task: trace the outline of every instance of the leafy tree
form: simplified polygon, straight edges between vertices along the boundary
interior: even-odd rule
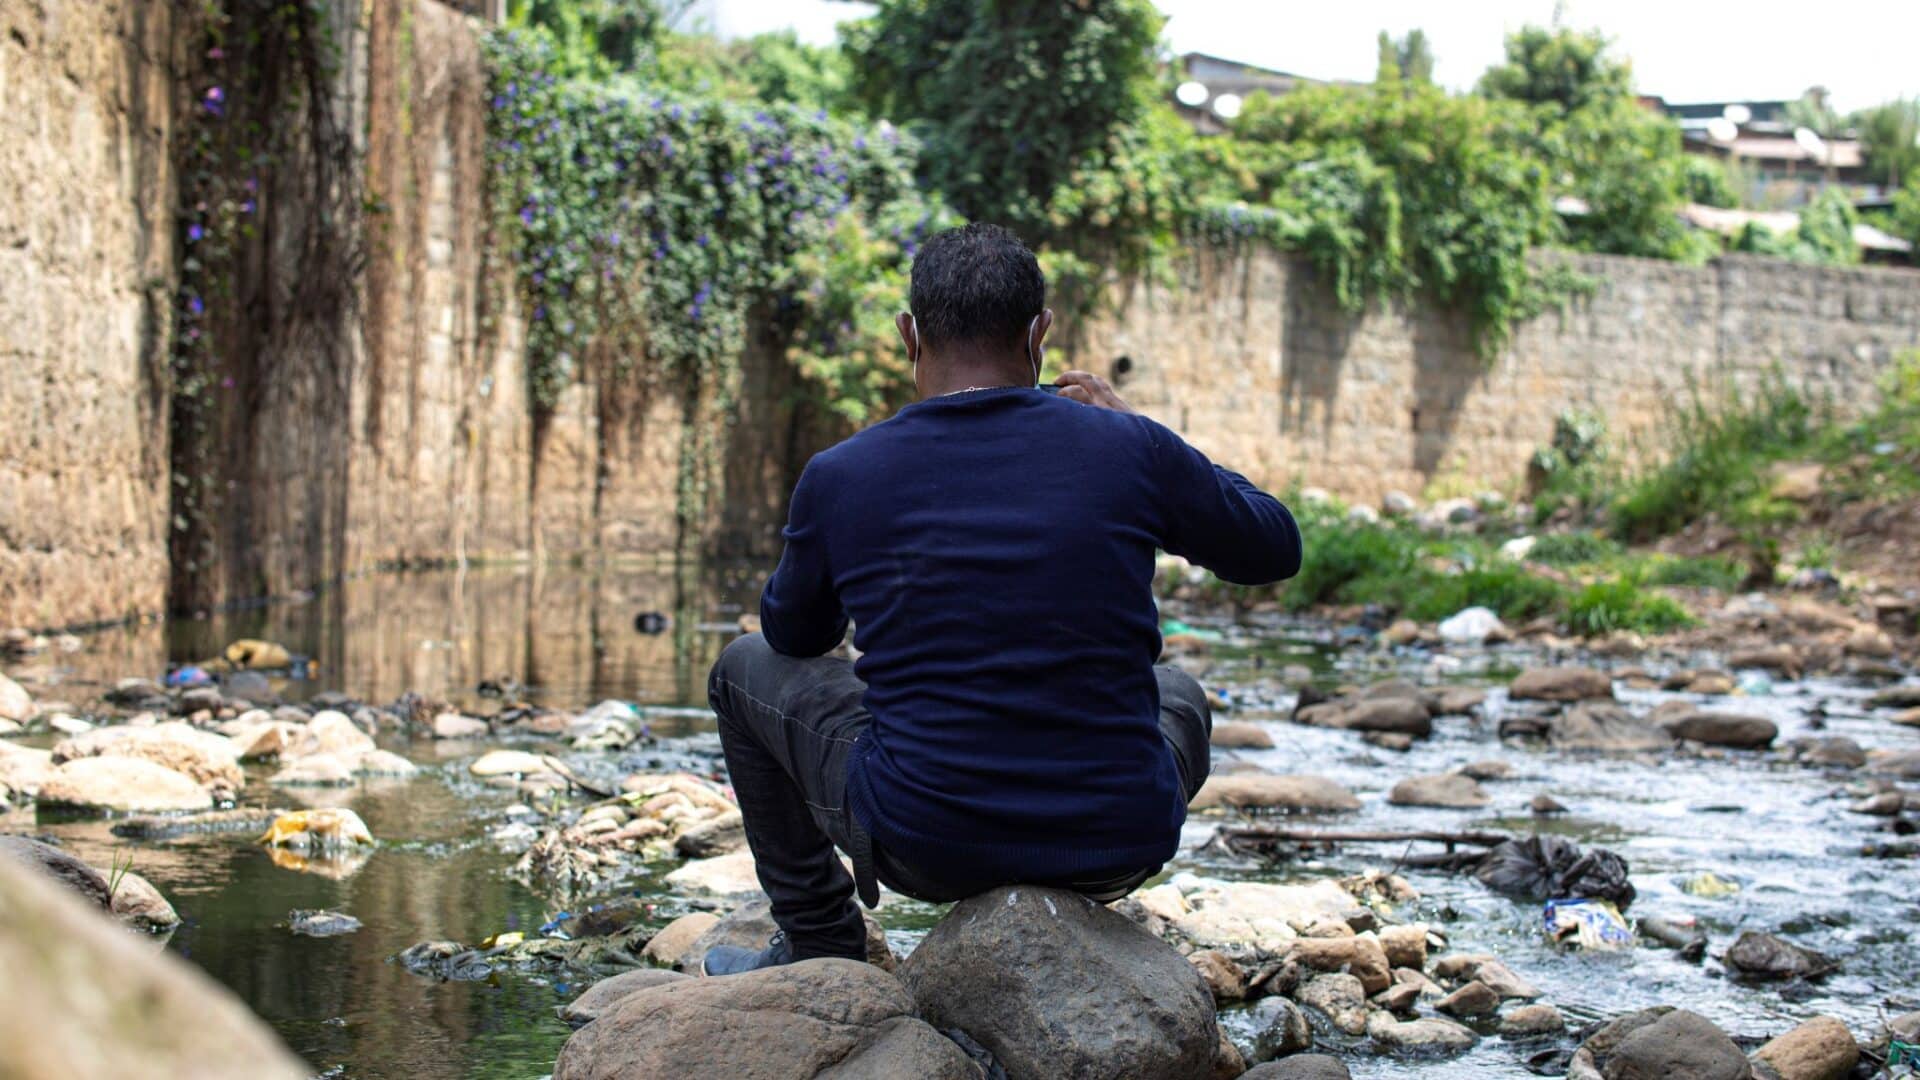
[[[1859,248],[1853,236],[1853,228],[1858,222],[1858,216],[1846,192],[1836,186],[1822,189],[1800,212],[1800,222],[1796,233],[1798,250],[1794,258],[1826,265],[1854,265],[1860,261]]]
[[[1824,137],[1831,137],[1842,133],[1846,128],[1845,120],[1831,105],[1827,88],[1820,86],[1809,87],[1798,99],[1788,103],[1784,112],[1787,122],[1797,128],[1802,127],[1807,128]]]
[[[926,180],[969,218],[1003,222],[1034,243],[1072,234],[1057,227],[1047,209],[1057,190],[1095,154],[1115,152],[1115,140],[1138,122],[1153,92],[1153,51],[1162,19],[1147,0],[880,0],[876,14],[844,29],[854,97],[874,115],[910,126],[926,145],[921,167]]]
[[[1686,194],[1690,202],[1723,209],[1738,208],[1741,201],[1726,163],[1714,159],[1696,155],[1685,155],[1683,164]]]
[[[1896,100],[1856,114],[1854,119],[1868,168],[1882,178],[1889,189],[1900,189],[1909,177],[1920,174],[1920,98]]]
[[[734,49],[740,77],[751,84],[760,99],[769,102],[789,102],[800,106],[839,111],[846,102],[848,77],[845,55],[838,48],[824,48],[805,44],[790,30],[757,35],[742,42]]]
[[[1413,83],[1431,84],[1434,60],[1430,45],[1422,29],[1415,28],[1401,38],[1394,38],[1386,31],[1381,31],[1378,37],[1379,60],[1377,78],[1381,80],[1398,79]]]
[[[1920,265],[1920,171],[1910,177],[1906,185],[1895,197],[1893,216],[1893,232],[1914,245],[1913,260]]]
[[[602,75],[616,71],[631,71],[649,61],[661,37],[691,5],[691,0],[510,0],[506,25],[511,29],[541,28],[551,35],[557,49],[555,60],[559,76]]]
[[[1566,241],[1578,250],[1690,260],[1708,257],[1718,247],[1711,239],[1690,232],[1677,215],[1686,198],[1688,175],[1678,126],[1641,105],[1635,95],[1629,63],[1610,57],[1608,40],[1596,32],[1528,27],[1507,37],[1507,61],[1488,70],[1480,82],[1481,92],[1492,98],[1513,100],[1528,106],[1534,118],[1533,152],[1549,166],[1554,193],[1572,195],[1587,203],[1587,212],[1567,221]]]

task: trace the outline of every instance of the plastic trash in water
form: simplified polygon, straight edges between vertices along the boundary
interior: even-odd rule
[[[165,685],[170,688],[192,688],[210,685],[214,680],[212,675],[203,668],[196,665],[184,665],[167,673],[164,680]]]
[[[1710,899],[1718,899],[1737,894],[1742,890],[1737,883],[1728,881],[1709,871],[1704,871],[1683,881],[1681,885],[1683,891],[1692,896]]]
[[[1911,1044],[1896,1038],[1890,1041],[1886,1063],[1890,1068],[1894,1066],[1905,1066],[1912,1070],[1920,1070],[1920,1045]]]
[[[1189,637],[1199,641],[1219,642],[1224,640],[1224,635],[1218,630],[1196,627],[1178,619],[1168,619],[1163,621],[1160,629],[1163,637]]]
[[[1438,623],[1437,631],[1442,640],[1450,644],[1463,645],[1477,645],[1485,643],[1487,639],[1503,628],[1503,624],[1496,613],[1482,605],[1464,609]]]
[[[1765,696],[1772,693],[1773,685],[1772,680],[1764,673],[1757,671],[1749,671],[1740,675],[1736,683],[1736,691],[1747,696]]]
[[[1630,947],[1634,940],[1633,932],[1617,908],[1611,902],[1589,899],[1558,899],[1547,901],[1544,907],[1545,930],[1549,940],[1564,944],[1570,940],[1583,949],[1605,951]]]

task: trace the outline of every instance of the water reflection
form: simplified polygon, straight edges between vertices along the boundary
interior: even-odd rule
[[[472,705],[481,680],[509,681],[527,687],[529,697],[557,707],[572,707],[611,697],[652,704],[702,704],[705,672],[734,631],[742,610],[752,610],[766,569],[758,565],[724,565],[682,570],[494,567],[368,575],[311,595],[195,619],[128,625],[91,636],[83,653],[43,656],[21,666],[18,673],[56,695],[80,703],[129,674],[157,677],[168,665],[217,657],[230,641],[251,637],[274,641],[313,661],[312,679],[275,681],[275,690],[293,700],[332,688],[366,701],[387,702],[410,690]]]

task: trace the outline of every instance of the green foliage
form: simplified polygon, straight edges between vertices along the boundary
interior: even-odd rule
[[[1574,595],[1568,604],[1566,619],[1570,631],[1587,636],[1598,636],[1618,631],[1657,633],[1678,629],[1692,624],[1693,620],[1684,607],[1666,594],[1647,591],[1627,580],[1613,580],[1589,585]]]
[[[971,218],[1006,224],[1032,244],[1077,239],[1048,210],[1058,191],[1096,153],[1114,154],[1114,139],[1138,121],[1153,90],[1153,51],[1161,20],[1149,0],[1057,0],[1020,4],[962,0],[881,0],[874,16],[848,26],[843,34],[856,97],[872,114],[909,124],[926,144],[921,174],[949,203]]]
[[[1738,560],[1722,557],[1687,557],[1653,556],[1635,566],[1632,575],[1634,580],[1642,585],[1699,587],[1713,589],[1723,592],[1733,592],[1742,587],[1748,575],[1748,568]]]
[[[1860,260],[1859,248],[1853,236],[1853,228],[1858,222],[1858,217],[1846,192],[1836,186],[1822,189],[1800,212],[1800,223],[1796,233],[1799,248],[1805,252],[1804,261],[1841,266],[1857,264]]]
[[[549,62],[552,73],[562,77],[603,76],[619,71],[631,71],[651,62],[655,50],[670,25],[692,4],[687,0],[509,0],[506,27],[516,30],[540,29],[549,35],[555,46]]]
[[[549,406],[582,365],[596,361],[625,370],[643,355],[666,373],[697,379],[717,372],[740,349],[750,308],[764,302],[780,305],[812,375],[823,376],[835,355],[870,359],[872,354],[838,329],[857,305],[850,296],[898,277],[916,241],[938,221],[940,210],[920,197],[912,183],[913,143],[888,129],[870,132],[804,109],[685,98],[632,79],[562,79],[551,70],[559,53],[549,34],[536,32],[494,34],[488,44],[494,84],[488,136],[497,218],[517,271],[536,401]],[[866,240],[851,257],[826,257],[850,235],[841,226],[857,217]],[[827,380],[841,391],[870,385],[864,375],[835,373]]]
[[[1905,186],[1896,194],[1895,198],[1892,224],[1894,232],[1914,245],[1913,260],[1920,265],[1920,172],[1909,179]]]
[[[1376,78],[1381,81],[1398,80],[1418,84],[1431,84],[1434,59],[1429,42],[1423,30],[1415,28],[1401,38],[1394,38],[1386,31],[1381,31],[1378,37],[1378,61]]]
[[[1598,33],[1528,27],[1508,37],[1506,62],[1489,69],[1479,84],[1483,95],[1523,103],[1533,116],[1532,151],[1549,169],[1553,193],[1575,196],[1587,204],[1586,212],[1567,219],[1565,241],[1580,250],[1701,262],[1719,251],[1713,238],[1690,232],[1677,215],[1686,199],[1689,174],[1677,124],[1641,106],[1634,92],[1630,65],[1609,55],[1609,42]]]
[[[1787,123],[1795,128],[1804,127],[1824,137],[1830,137],[1841,134],[1846,127],[1845,119],[1831,106],[1829,91],[1824,86],[1814,86],[1805,91],[1799,98],[1787,103],[1784,114]]]
[[[1890,189],[1900,189],[1911,179],[1920,179],[1920,97],[1896,100],[1861,112],[1854,119],[1867,168]]]
[[[1612,560],[1620,556],[1623,550],[1617,542],[1593,532],[1575,532],[1550,534],[1539,537],[1528,556],[1529,560],[1553,566],[1577,566]]]
[[[1683,158],[1684,186],[1687,199],[1694,203],[1724,209],[1738,208],[1742,202],[1739,190],[1727,164],[1719,160],[1687,153]]]
[[[1421,292],[1467,313],[1484,350],[1502,347],[1516,321],[1539,311],[1542,301],[1525,258],[1528,247],[1551,238],[1553,220],[1542,169],[1518,150],[1529,118],[1518,106],[1479,98],[1449,96],[1435,87],[1388,82],[1369,87],[1318,86],[1274,98],[1256,94],[1234,126],[1254,171],[1257,196],[1271,212],[1245,215],[1236,225],[1308,255],[1329,277],[1340,305],[1352,312],[1377,299],[1402,299]]]
[[[1492,559],[1466,567],[1457,573],[1440,573],[1429,569],[1418,576],[1405,598],[1402,615],[1423,622],[1438,621],[1471,606],[1484,606],[1496,612],[1504,620],[1517,623],[1560,612],[1567,603],[1564,586],[1530,572],[1524,565],[1507,559]]]
[[[836,48],[826,48],[805,44],[790,30],[757,35],[740,43],[732,50],[739,77],[751,85],[758,98],[766,103],[785,102],[804,108],[838,110],[847,102],[849,73],[845,54]]]
[[[1712,513],[1734,525],[1761,525],[1779,521],[1790,510],[1771,498],[1768,466],[1808,446],[1820,416],[1812,404],[1778,376],[1765,380],[1751,400],[1736,397],[1723,407],[1711,408],[1696,394],[1691,404],[1676,411],[1670,438],[1671,459],[1633,475],[1611,509],[1613,534],[1624,540],[1641,541],[1669,534]]]

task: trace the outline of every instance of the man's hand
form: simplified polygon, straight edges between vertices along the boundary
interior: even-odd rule
[[[1135,412],[1124,400],[1119,397],[1105,379],[1086,371],[1069,371],[1056,378],[1056,384],[1062,387],[1059,396],[1084,404],[1125,413]]]

